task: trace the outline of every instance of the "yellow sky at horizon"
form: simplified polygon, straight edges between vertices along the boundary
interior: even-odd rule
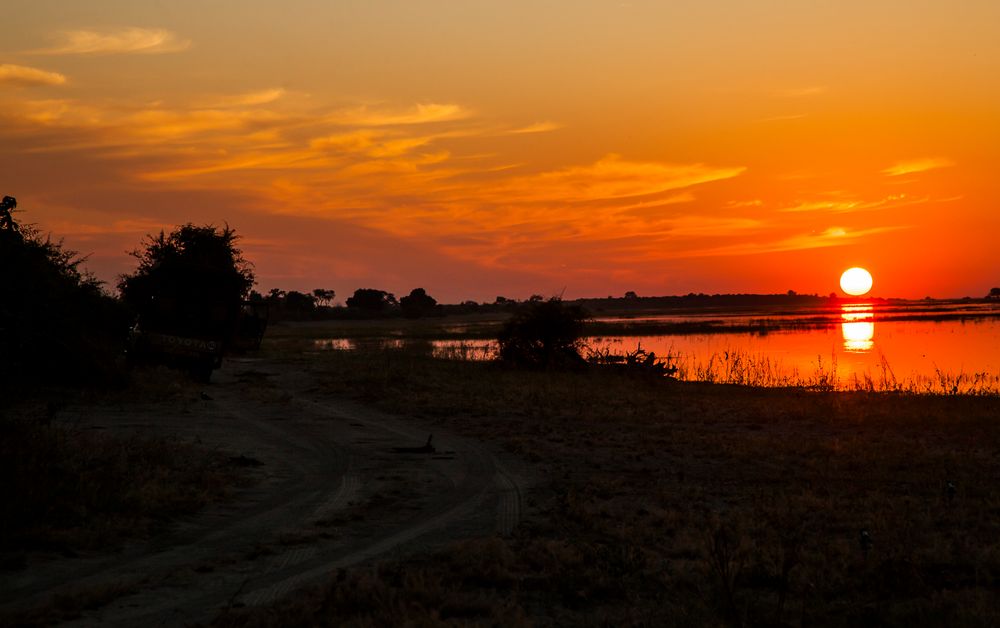
[[[572,296],[706,292],[832,292],[843,268],[858,265],[872,269],[880,296],[979,296],[1000,282],[996,202],[1000,188],[992,171],[1000,152],[1000,45],[990,27],[1000,22],[1000,5],[980,0],[943,6],[930,2],[605,2],[382,1],[378,2],[177,2],[155,7],[125,2],[12,2],[9,35],[0,47],[0,192],[17,196],[27,219],[92,256],[89,265],[105,280],[130,268],[125,254],[145,233],[184,222],[228,222],[241,233],[263,288],[333,287],[342,296],[361,286],[401,292],[420,285],[445,300],[562,293]]]

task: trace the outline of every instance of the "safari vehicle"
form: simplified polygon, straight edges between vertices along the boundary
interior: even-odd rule
[[[222,302],[199,304],[168,298],[159,298],[154,307],[149,308],[136,322],[131,331],[127,351],[130,362],[158,363],[187,370],[199,381],[208,382],[214,369],[221,367],[223,357],[227,352],[259,349],[267,325],[268,315],[266,304],[245,301],[236,309]]]

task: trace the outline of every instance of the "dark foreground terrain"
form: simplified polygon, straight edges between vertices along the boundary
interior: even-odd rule
[[[7,623],[71,620],[122,625],[208,623],[223,626],[349,625],[525,625],[984,626],[1000,624],[1000,493],[1000,399],[775,390],[691,384],[595,369],[572,373],[516,371],[485,363],[450,362],[407,351],[312,352],[285,345],[267,347],[259,359],[231,363],[210,387],[180,391],[170,405],[68,408],[62,416],[116,433],[142,432],[183,440],[225,456],[253,486],[235,485],[226,501],[179,520],[168,530],[104,553],[89,550],[74,558],[27,555],[25,569],[4,572],[1,603]],[[393,448],[422,446],[432,431],[435,453],[396,452]],[[74,606],[65,598],[106,591]]]

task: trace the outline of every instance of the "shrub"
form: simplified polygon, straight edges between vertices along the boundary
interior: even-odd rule
[[[545,301],[534,301],[526,304],[509,320],[505,323],[498,336],[499,360],[516,366],[538,368],[564,368],[580,366],[585,363],[580,354],[581,344],[580,340],[587,314],[580,306],[564,304],[558,297]]]
[[[364,288],[360,288],[355,291],[353,295],[346,300],[347,307],[351,308],[355,308],[372,312],[381,312],[397,305],[396,297],[391,293],[376,289]]]
[[[424,288],[416,288],[411,291],[409,295],[403,297],[398,301],[405,318],[419,318],[433,311],[437,303],[436,299],[428,295]]]
[[[162,231],[156,236],[147,236],[142,248],[131,253],[139,262],[135,272],[121,277],[118,285],[122,298],[139,316],[146,327],[168,329],[175,333],[195,335],[208,334],[228,334],[243,302],[255,281],[252,264],[243,258],[242,253],[236,246],[239,237],[228,225],[220,230],[212,225],[198,226],[188,223],[167,234]]]
[[[120,303],[102,292],[100,281],[79,268],[84,258],[30,229],[12,222],[12,226],[0,230],[0,380],[14,387],[18,383],[87,384],[110,383],[120,375],[120,359],[127,330],[127,317]]]

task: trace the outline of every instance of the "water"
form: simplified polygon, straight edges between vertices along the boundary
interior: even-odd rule
[[[793,378],[810,379],[821,373],[836,375],[843,387],[854,387],[854,382],[869,378],[911,382],[938,380],[943,376],[1000,375],[1000,322],[993,320],[956,321],[875,321],[857,312],[845,312],[839,324],[814,329],[777,331],[766,334],[701,334],[677,336],[628,336],[587,339],[590,345],[615,351],[633,350],[638,346],[672,360],[689,371],[705,368],[714,357],[717,362],[735,354],[759,363],[768,359],[771,368]]]
[[[617,335],[585,338],[587,350],[623,353],[641,348],[678,367],[680,378],[767,385],[820,384],[843,389],[858,388],[1000,392],[1000,305],[975,303],[971,304],[845,305],[835,308],[819,308],[777,311],[705,312],[634,317],[602,317],[598,322],[646,325],[711,321],[714,333]],[[494,342],[479,340],[419,341],[436,356],[486,360],[496,354]],[[370,345],[373,341],[337,339],[316,341],[321,348],[352,349]],[[376,341],[380,346],[407,347],[418,341],[390,339]],[[745,326],[759,324],[762,331],[747,332]],[[725,332],[728,326],[744,331]]]

